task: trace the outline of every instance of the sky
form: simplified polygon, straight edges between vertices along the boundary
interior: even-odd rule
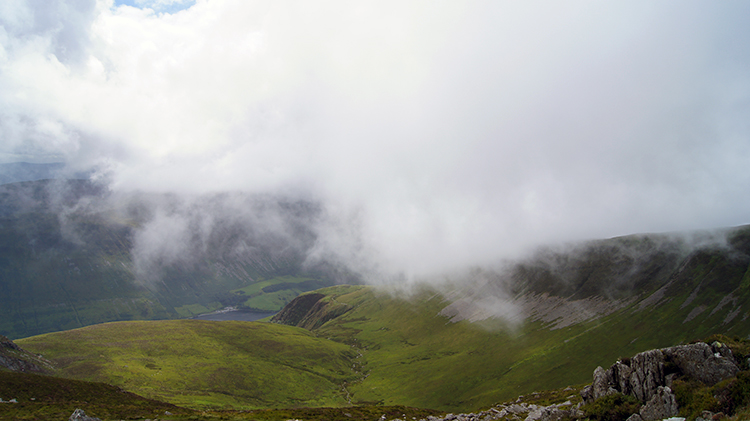
[[[347,259],[367,259],[388,270],[417,275],[515,255],[535,245],[630,234],[732,226],[750,223],[750,8],[749,2],[671,1],[434,1],[62,0],[6,0],[0,3],[0,162],[64,162],[71,171],[94,171],[94,178],[108,182],[115,191],[169,192],[187,195],[221,192],[272,193],[321,203],[329,216],[320,227],[319,249],[328,249]]]

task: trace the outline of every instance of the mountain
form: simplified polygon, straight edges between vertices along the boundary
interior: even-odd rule
[[[16,343],[58,365],[55,375],[79,380],[108,382],[132,392],[184,406],[249,408],[309,405],[401,405],[447,411],[471,411],[534,392],[590,383],[592,370],[646,350],[684,344],[716,334],[741,339],[750,335],[750,226],[717,230],[685,233],[637,235],[543,248],[523,259],[458,272],[399,288],[339,285],[305,293],[292,300],[272,319],[276,324],[228,322],[166,321],[110,323],[27,338]],[[207,308],[212,303],[245,303],[302,283],[312,289],[317,273],[338,280],[330,271],[306,268],[301,258],[316,239],[310,227],[317,211],[313,203],[286,202],[279,198],[214,196],[185,203],[173,197],[139,197],[98,202],[107,192],[87,194],[96,185],[69,183],[44,205],[50,187],[40,182],[5,186],[2,194],[17,195],[2,227],[10,232],[3,240],[17,245],[4,249],[20,258],[5,260],[5,274],[24,267],[26,278],[14,284],[15,298],[5,302],[16,310],[6,312],[12,319],[27,308],[13,301],[29,300],[22,285],[80,285],[83,274],[99,272],[98,278],[69,296],[75,314],[92,314],[99,293],[105,308],[115,308],[121,295],[132,290],[131,303],[141,300],[161,312],[128,314],[130,318],[173,317],[191,306]],[[144,261],[143,248],[166,239],[179,239],[179,254],[154,249]],[[63,305],[50,305],[56,293],[39,299],[60,321]],[[256,220],[233,218],[233,211],[250,208]],[[200,235],[207,207],[211,212],[209,235]],[[188,228],[160,236],[155,228],[177,226]],[[284,216],[268,231],[269,214],[280,214]],[[28,276],[46,265],[51,269],[45,276]],[[65,204],[69,193],[76,208]],[[38,223],[48,217],[49,229]],[[153,269],[144,275],[138,268]]]
[[[220,194],[184,199],[168,195],[142,194],[116,195],[103,186],[84,180],[40,180],[0,185],[0,334],[15,338],[118,320],[185,318],[230,306],[275,312],[301,292],[333,284],[336,276],[323,264],[303,266],[307,250],[315,243],[315,235],[310,222],[319,211],[313,203],[290,201],[279,197]]]
[[[586,382],[596,365],[606,366],[619,357],[700,339],[718,333],[745,338],[750,334],[750,227],[739,227],[718,232],[668,236],[641,235],[591,242],[560,250],[543,250],[527,259],[493,271],[477,269],[465,275],[464,283],[446,290],[425,286],[405,296],[397,291],[389,293],[363,287],[334,287],[300,296],[274,317],[272,321],[305,327],[321,337],[348,344],[361,351],[366,378],[348,388],[354,401],[412,405],[447,410],[473,409],[536,390],[553,389]]]
[[[252,347],[267,340],[253,336],[262,331],[273,334],[273,343],[284,343],[304,331],[321,346],[341,349],[341,368],[328,381],[327,392],[317,392],[331,405],[402,405],[448,411],[470,411],[535,391],[563,388],[590,382],[592,370],[646,350],[688,343],[717,333],[745,339],[750,333],[749,251],[750,226],[707,233],[672,235],[641,235],[582,243],[565,248],[541,250],[528,258],[495,268],[475,269],[453,276],[451,283],[418,284],[406,290],[344,285],[308,292],[297,297],[272,319],[275,324],[229,322],[218,323],[175,321],[106,324],[18,340],[20,345],[58,364],[61,375],[82,380],[110,382],[134,392],[176,404],[191,405],[182,398],[186,386],[195,384],[198,390],[213,390],[199,379],[211,378],[215,384],[228,385],[205,404],[238,406],[240,401],[250,402],[247,390],[265,390],[255,405],[277,407],[311,400],[290,390],[283,398],[275,390],[282,390],[284,382],[259,385],[233,377],[244,370],[233,362],[266,350]],[[287,365],[295,372],[328,367],[337,358],[317,356],[306,362]],[[198,355],[211,370],[193,372]],[[271,360],[257,363],[274,373]],[[267,378],[247,371],[241,378]],[[294,357],[302,362],[311,349]],[[273,379],[293,379],[289,373]],[[157,371],[169,374],[158,381]],[[218,396],[235,397],[223,402]],[[203,401],[190,397],[194,405]]]
[[[13,163],[0,163],[0,184],[4,184],[25,181],[32,181],[57,178],[61,174],[65,167],[64,163],[37,163],[15,162]]]

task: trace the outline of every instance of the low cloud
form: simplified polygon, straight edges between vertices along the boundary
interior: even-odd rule
[[[75,171],[92,170],[116,192],[171,193],[183,198],[232,192],[278,195],[319,204],[321,211],[310,259],[338,259],[368,274],[397,273],[408,279],[519,255],[539,244],[628,234],[747,224],[750,150],[750,52],[745,4],[690,2],[678,8],[664,1],[609,4],[534,2],[362,2],[212,1],[115,4],[111,0],[65,1],[50,9],[37,1],[16,1],[0,5],[0,160],[62,161]],[[181,259],[188,245],[178,239],[214,225],[214,215],[160,209],[135,240],[146,251],[137,261]],[[173,4],[191,7],[169,14],[155,9]]]

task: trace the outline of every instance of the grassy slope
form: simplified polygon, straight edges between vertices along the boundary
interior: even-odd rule
[[[351,369],[354,355],[349,346],[316,338],[304,329],[265,323],[243,322],[212,322],[192,320],[166,321],[109,323],[65,332],[53,333],[17,341],[24,348],[43,355],[58,365],[60,375],[71,378],[110,383],[147,397],[195,408],[214,407],[253,408],[342,405],[346,403],[340,384],[357,378]]]
[[[346,391],[354,404],[404,405],[450,411],[470,411],[537,390],[545,390],[589,382],[596,365],[608,366],[621,356],[631,356],[643,350],[674,345],[720,332],[744,336],[750,334],[750,320],[742,314],[724,325],[731,306],[725,306],[711,315],[711,308],[687,323],[683,323],[692,306],[681,307],[693,287],[688,282],[677,286],[668,302],[636,312],[636,305],[604,318],[558,330],[549,330],[539,322],[508,326],[498,321],[453,323],[437,313],[447,304],[440,295],[426,288],[407,301],[363,286],[340,286],[320,290],[329,304],[323,310],[338,313],[342,307],[351,310],[313,330],[316,337],[302,329],[263,323],[183,321],[113,323],[17,341],[20,345],[59,363],[61,376],[109,382],[145,396],[187,406],[231,406],[239,408],[346,405]],[[708,290],[694,304],[716,307],[723,295]],[[367,374],[363,381],[357,370]],[[738,299],[747,300],[737,290]]]
[[[640,311],[634,311],[634,306],[604,318],[558,330],[548,330],[540,323],[528,323],[510,328],[499,322],[470,323],[466,322],[452,323],[437,313],[446,305],[441,296],[425,290],[409,301],[378,294],[372,289],[357,287],[349,289],[339,287],[326,290],[337,304],[349,304],[354,308],[344,315],[330,321],[315,331],[320,336],[346,343],[355,344],[363,351],[364,370],[369,374],[365,380],[350,386],[353,401],[416,406],[455,411],[471,410],[537,390],[543,390],[590,382],[593,370],[597,365],[608,366],[621,356],[631,356],[644,350],[678,344],[720,332],[745,336],[750,332],[750,320],[741,315],[730,323],[722,324],[731,309],[726,306],[712,315],[710,309],[688,323],[683,323],[691,307],[680,308],[690,291],[674,296],[666,303]],[[712,301],[708,293],[704,300],[715,308],[721,298],[718,294]]]
[[[84,408],[88,415],[104,419],[147,418],[164,416],[167,411],[177,416],[190,414],[190,411],[165,403],[143,398],[110,385],[57,378],[47,376],[0,371],[0,397],[7,401],[15,398],[18,403],[0,404],[0,420],[65,420],[78,408]]]
[[[448,302],[427,287],[408,301],[377,292],[374,288],[341,286],[322,290],[327,305],[315,307],[315,319],[303,320],[303,325],[319,337],[319,347],[353,345],[355,350],[344,355],[346,368],[327,390],[331,393],[317,400],[307,395],[305,387],[281,393],[285,379],[274,370],[270,381],[255,384],[265,392],[262,400],[251,394],[239,396],[233,389],[245,391],[254,379],[266,379],[262,371],[241,371],[249,365],[236,366],[234,355],[225,351],[238,333],[225,328],[211,338],[215,343],[204,349],[204,330],[190,337],[169,323],[133,324],[144,328],[125,332],[127,348],[119,338],[119,326],[75,331],[88,332],[87,343],[117,343],[121,352],[83,345],[72,336],[61,336],[50,352],[43,350],[42,339],[34,338],[19,343],[62,363],[64,375],[108,381],[149,396],[162,396],[176,403],[182,397],[166,395],[185,388],[196,403],[243,405],[247,407],[332,404],[346,404],[336,388],[347,380],[346,391],[354,402],[410,405],[453,411],[469,411],[533,391],[589,382],[596,365],[608,366],[620,356],[629,356],[644,350],[674,345],[720,332],[744,337],[750,333],[750,272],[748,253],[728,254],[718,249],[706,249],[691,254],[667,273],[660,273],[658,282],[648,280],[651,269],[643,272],[646,287],[631,306],[603,318],[553,331],[538,321],[508,326],[499,321],[453,323],[438,314]],[[308,360],[307,367],[289,363],[290,372],[330,366],[326,359],[310,358],[306,350],[300,350],[295,357]],[[584,287],[595,282],[606,283],[611,275],[591,277],[592,266],[585,266],[581,278]],[[663,298],[642,309],[639,302],[662,286]],[[747,251],[750,234],[747,229],[733,241]],[[359,382],[357,372],[346,371],[363,363],[367,377]],[[286,332],[305,332],[279,330],[277,342],[287,344]],[[265,350],[243,345],[243,352],[254,354]],[[217,390],[212,376],[227,385],[225,389]],[[242,382],[225,373],[241,372]],[[702,312],[688,321],[688,315],[703,308]],[[199,398],[204,390],[212,391],[207,398]],[[539,278],[543,288],[548,278]],[[155,355],[169,363],[157,362]],[[167,375],[166,385],[159,377]],[[295,381],[291,373],[287,379]]]
[[[323,281],[314,278],[291,276],[288,275],[276,277],[268,280],[260,280],[243,288],[237,289],[230,292],[243,299],[239,307],[262,311],[276,311],[280,310],[294,298],[301,293],[317,289],[330,284],[327,284]]]

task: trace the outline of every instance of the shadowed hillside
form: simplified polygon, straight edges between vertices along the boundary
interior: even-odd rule
[[[277,198],[221,195],[196,199],[187,203],[165,195],[136,195],[117,197],[102,187],[83,180],[44,180],[0,185],[0,333],[12,338],[79,327],[108,321],[189,317],[229,306],[267,311],[276,311],[301,292],[333,284],[324,266],[302,269],[305,251],[316,240],[309,223],[317,211],[313,203],[289,202]]]

